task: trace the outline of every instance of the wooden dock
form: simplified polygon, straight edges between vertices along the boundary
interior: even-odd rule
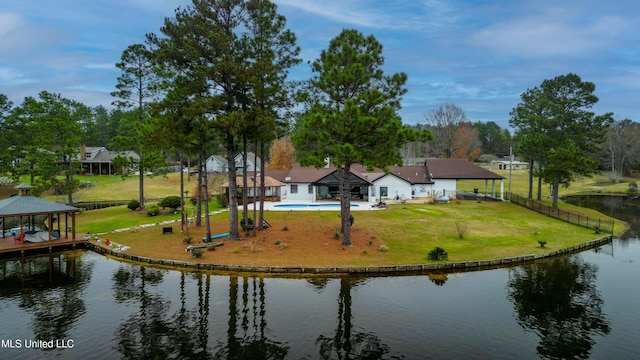
[[[85,244],[89,240],[85,239],[59,239],[35,243],[26,242],[16,243],[13,237],[0,238],[0,258],[10,258],[19,257],[41,253],[50,253],[55,251],[59,251],[80,248],[85,248]]]

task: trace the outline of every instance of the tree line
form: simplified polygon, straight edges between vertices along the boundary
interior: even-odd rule
[[[106,146],[114,150],[135,150],[139,155],[139,203],[144,208],[144,173],[160,166],[170,155],[180,159],[193,159],[199,169],[196,214],[198,225],[203,211],[208,214],[208,185],[205,161],[208,155],[225,151],[228,162],[229,233],[231,239],[239,238],[238,196],[247,196],[237,192],[237,174],[234,158],[251,150],[263,161],[259,168],[264,169],[268,150],[274,142],[282,152],[289,148],[281,139],[290,136],[296,162],[302,165],[322,166],[327,157],[339,171],[342,241],[349,246],[351,225],[349,172],[351,165],[357,163],[384,169],[391,165],[401,165],[406,157],[449,157],[486,160],[491,156],[506,156],[513,149],[523,159],[539,165],[531,174],[555,185],[570,183],[575,176],[597,168],[596,154],[617,171],[634,167],[634,157],[627,152],[621,154],[618,147],[635,123],[622,122],[606,153],[593,151],[604,143],[607,130],[614,128],[610,114],[597,116],[585,110],[597,101],[592,84],[583,82],[572,74],[544,82],[542,86],[523,92],[521,104],[514,108],[510,125],[517,130],[514,136],[494,122],[470,122],[460,107],[447,103],[425,114],[426,124],[404,125],[398,114],[407,79],[406,73],[385,74],[382,45],[371,35],[367,36],[354,29],[344,29],[310,65],[314,76],[304,81],[291,81],[288,76],[291,69],[301,63],[295,34],[287,28],[285,18],[277,12],[277,5],[265,0],[193,0],[190,5],[177,8],[173,16],[166,18],[158,33],[148,33],[141,43],[129,45],[116,65],[121,71],[113,96],[116,109],[93,108],[45,91],[16,107],[0,94],[0,122],[3,145],[0,158],[3,173],[16,177],[26,175],[43,190],[57,184],[66,193],[70,204],[77,181],[72,175],[78,173],[77,155],[81,144]],[[260,200],[260,213],[254,216],[254,233],[263,221],[263,204]],[[204,216],[207,236],[211,236],[208,216]],[[247,188],[247,173],[242,171],[242,187]],[[250,216],[244,199],[243,220]],[[567,158],[579,160],[569,167]],[[252,176],[261,178],[264,185],[264,172]],[[65,180],[56,184],[61,173]]]

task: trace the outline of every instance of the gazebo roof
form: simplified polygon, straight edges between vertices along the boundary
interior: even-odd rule
[[[269,176],[265,176],[265,187],[278,187],[285,186],[285,184]],[[247,177],[247,187],[252,188],[254,184],[252,177]],[[242,187],[243,185],[242,177],[236,177],[236,181],[237,187]],[[256,183],[256,187],[259,187],[261,184],[261,177],[258,177],[258,181]],[[222,185],[222,187],[227,188],[229,187],[229,182],[227,182]]]
[[[44,214],[70,212],[77,212],[81,210],[78,208],[45,200],[34,196],[23,196],[17,195],[0,201],[0,217],[4,217],[26,215]]]

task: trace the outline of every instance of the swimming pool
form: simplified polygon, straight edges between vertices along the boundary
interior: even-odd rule
[[[312,203],[308,204],[300,203],[293,203],[289,204],[279,204],[273,205],[274,209],[280,209],[285,210],[289,209],[304,210],[339,210],[341,205],[338,203]],[[350,204],[351,208],[359,207],[359,204]]]

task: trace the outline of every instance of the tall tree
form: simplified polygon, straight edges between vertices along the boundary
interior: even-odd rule
[[[613,173],[620,175],[628,175],[632,169],[636,169],[640,163],[640,143],[638,140],[640,137],[640,124],[627,119],[620,121],[615,121],[610,127],[607,134],[607,139],[602,162],[603,166],[605,166]]]
[[[350,245],[351,218],[350,209],[350,185],[351,165],[357,163],[372,167],[384,168],[393,164],[403,164],[399,147],[416,138],[416,133],[403,125],[397,112],[400,108],[400,100],[405,93],[406,73],[397,73],[387,77],[381,69],[384,63],[381,44],[371,35],[366,37],[356,30],[344,30],[330,42],[328,49],[322,51],[319,58],[312,63],[312,71],[317,74],[309,82],[310,92],[301,97],[309,103],[309,110],[301,117],[297,130],[292,137],[300,164],[322,167],[327,156],[338,169],[339,187],[341,207],[342,241],[343,245]]]
[[[540,178],[552,186],[552,207],[557,209],[559,185],[568,187],[575,177],[589,175],[598,168],[597,156],[605,139],[607,129],[613,120],[611,113],[597,115],[589,110],[599,99],[594,95],[595,85],[590,82],[585,82],[577,75],[569,73],[543,82],[539,89],[526,92],[533,95],[525,102],[519,104],[512,113],[511,124],[525,131],[521,139],[527,151],[537,152],[542,160],[540,166]],[[519,111],[527,108],[530,111]]]
[[[451,158],[464,159],[471,161],[476,161],[481,152],[481,142],[478,136],[478,129],[473,126],[470,122],[466,122],[459,125],[454,134],[451,151]]]
[[[6,95],[0,93],[0,173],[7,173],[12,169],[12,165],[15,160],[11,153],[11,149],[14,144],[12,140],[13,137],[10,130],[10,125],[8,120],[13,110],[13,104]]]
[[[425,114],[425,119],[434,138],[430,144],[430,157],[451,158],[455,150],[456,132],[462,124],[468,121],[465,113],[463,109],[456,105],[451,103],[446,103]]]
[[[62,189],[67,196],[68,204],[73,205],[73,199],[72,195],[79,183],[73,176],[79,172],[80,166],[78,155],[80,150],[82,131],[81,123],[88,120],[91,114],[90,109],[84,105],[76,101],[64,98],[59,95],[44,91],[39,94],[39,100],[28,97],[16,111],[17,119],[17,128],[25,129],[34,135],[26,139],[30,141],[20,145],[31,165],[32,176],[37,182],[38,190],[44,190],[57,184],[56,176],[61,173],[65,176]]]
[[[118,77],[117,90],[110,94],[119,99],[112,103],[122,109],[135,109],[138,123],[142,126],[149,113],[149,103],[155,100],[158,92],[160,80],[158,67],[153,64],[149,49],[144,44],[133,44],[123,51],[120,62],[115,64],[123,73]],[[140,133],[141,129],[137,127],[135,132],[129,135],[135,137],[133,143],[137,145],[133,150],[137,152],[139,156],[139,202],[141,210],[145,208],[144,192],[145,154],[146,152],[144,140]]]
[[[498,124],[493,121],[487,122],[475,122],[474,127],[478,129],[478,136],[482,144],[482,153],[494,155],[498,157],[501,157],[509,155],[509,150],[511,137],[508,129],[502,129]]]
[[[271,132],[265,127],[259,127],[260,123],[274,115],[273,102],[281,96],[276,90],[278,81],[286,76],[285,69],[294,64],[287,58],[298,51],[294,46],[295,38],[292,33],[284,28],[284,18],[277,14],[275,5],[266,0],[193,0],[192,6],[177,9],[174,18],[167,18],[161,30],[163,38],[150,33],[146,38],[154,47],[155,58],[174,70],[176,75],[171,84],[173,94],[180,98],[188,100],[182,102],[187,108],[182,119],[200,119],[203,123],[200,128],[202,133],[220,137],[226,147],[229,173],[230,240],[239,238],[237,205],[236,172],[234,160],[239,151],[242,136],[248,136],[248,129],[259,128],[262,134]]]

